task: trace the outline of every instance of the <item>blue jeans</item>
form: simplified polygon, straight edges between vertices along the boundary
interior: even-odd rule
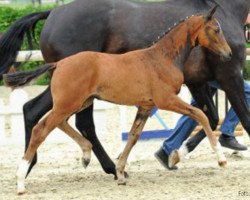
[[[175,149],[179,149],[182,144],[190,135],[197,125],[198,124],[196,121],[185,115],[183,115],[178,121],[176,126],[173,130],[173,132],[163,143],[163,148],[166,153],[169,154]],[[234,135],[234,131],[236,127],[239,122],[239,119],[234,111],[231,106],[221,126],[220,130],[223,134],[227,135],[232,136]],[[250,105],[250,86],[248,82],[244,80],[244,86],[245,94],[248,105]],[[217,89],[221,89],[221,88],[217,81],[211,81],[210,83],[209,81],[209,87]],[[197,103],[192,99],[191,104],[194,105]]]

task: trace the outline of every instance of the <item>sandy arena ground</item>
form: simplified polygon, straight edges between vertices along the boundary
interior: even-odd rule
[[[48,140],[39,148],[39,162],[26,180],[28,192],[25,196],[16,196],[16,190],[15,173],[18,164],[23,154],[23,146],[19,144],[0,144],[0,200],[22,199],[35,200],[41,199],[58,200],[74,199],[99,200],[140,200],[193,199],[250,199],[250,152],[245,152],[243,158],[236,155],[231,155],[232,151],[224,149],[228,159],[228,165],[226,169],[222,169],[218,167],[215,154],[212,152],[206,140],[185,160],[179,164],[179,169],[176,171],[168,171],[160,165],[153,155],[155,151],[159,148],[163,140],[139,141],[133,150],[126,169],[130,176],[126,186],[120,186],[113,180],[113,176],[105,174],[93,154],[92,161],[86,170],[81,166],[81,149],[69,139],[61,143],[55,143],[55,141]],[[119,114],[119,107],[115,106],[107,111],[107,129],[105,137],[101,140],[110,157],[114,159],[118,155],[125,143],[121,141],[120,137]],[[149,120],[145,129],[154,129],[161,128],[156,119],[153,118]],[[29,87],[26,89],[31,97],[34,96],[45,88],[41,87]],[[128,108],[128,127],[130,126],[135,114],[135,108]],[[171,124],[174,117],[172,114],[161,111],[160,115]],[[7,102],[9,91],[0,87],[1,97]],[[248,136],[245,133],[243,139],[250,149],[250,144]]]

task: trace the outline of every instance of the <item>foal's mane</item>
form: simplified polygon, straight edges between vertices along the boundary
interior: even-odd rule
[[[191,17],[200,15],[203,13],[198,13],[196,14],[195,14],[188,16],[184,18],[182,18],[177,22],[173,24],[174,25],[170,27],[167,31],[163,32],[163,34],[157,37],[158,38],[154,41],[152,43],[150,46],[156,43],[161,39],[173,29],[181,23],[184,22]],[[222,8],[222,6],[215,0],[203,0],[203,2],[205,2],[208,6],[210,5],[206,3],[211,2],[216,5],[217,5]]]
[[[174,25],[169,28],[168,29],[167,31],[163,32],[163,34],[157,37],[158,38],[154,41],[153,42],[150,46],[156,43],[166,35],[172,30],[176,27],[181,23],[186,21],[187,20],[191,17],[201,15],[199,12],[198,14],[193,15],[195,14],[185,17],[187,18],[182,18],[177,22],[173,24]]]

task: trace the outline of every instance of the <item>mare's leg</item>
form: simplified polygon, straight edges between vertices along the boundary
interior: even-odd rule
[[[123,151],[119,157],[119,159],[116,167],[118,179],[118,185],[125,185],[126,183],[126,181],[124,175],[124,170],[127,159],[131,150],[136,143],[141,133],[146,122],[153,107],[139,107],[137,113],[137,114],[131,129],[129,135],[127,143]]]
[[[116,176],[116,170],[115,165],[108,155],[107,154],[96,135],[93,117],[93,104],[82,111],[76,114],[76,127],[81,133],[83,135],[91,142],[93,146],[93,150],[101,165],[104,171],[108,174],[112,174]]]
[[[83,152],[83,158],[82,162],[84,167],[86,168],[90,162],[91,154],[92,145],[86,138],[82,136],[70,126],[66,120],[57,126],[63,131],[70,137],[79,145]]]
[[[50,113],[33,128],[32,133],[31,139],[28,147],[20,164],[19,165],[17,172],[17,190],[18,194],[22,194],[26,192],[25,187],[25,178],[28,172],[29,167],[34,156],[37,150],[40,145],[54,128],[60,124],[67,116],[66,116],[62,114],[58,114],[53,111],[50,112]]]
[[[218,143],[216,138],[211,129],[208,119],[204,113],[199,109],[182,101],[178,96],[171,96],[173,97],[168,97],[168,99],[171,99],[172,104],[168,104],[164,105],[164,101],[162,101],[162,104],[157,106],[162,109],[169,110],[185,115],[187,115],[201,124],[208,138],[212,148],[215,152],[216,153],[218,158],[218,162],[220,166],[224,166],[226,163],[226,159],[223,153],[221,148],[220,143]],[[180,158],[178,152],[176,150],[176,154],[173,159],[175,159],[177,164],[178,161],[179,163]]]

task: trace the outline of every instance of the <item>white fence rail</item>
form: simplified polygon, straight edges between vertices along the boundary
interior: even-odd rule
[[[30,61],[42,61],[44,60],[42,54],[40,50],[34,50],[32,51],[19,51],[16,61],[19,62],[23,62],[27,60]]]
[[[42,61],[44,60],[42,54],[40,50],[34,50],[30,51],[20,51],[18,54],[16,61],[19,62],[23,62],[27,60],[28,57],[29,59],[29,61]],[[247,56],[246,60],[250,60],[250,48],[248,48],[247,51]]]

